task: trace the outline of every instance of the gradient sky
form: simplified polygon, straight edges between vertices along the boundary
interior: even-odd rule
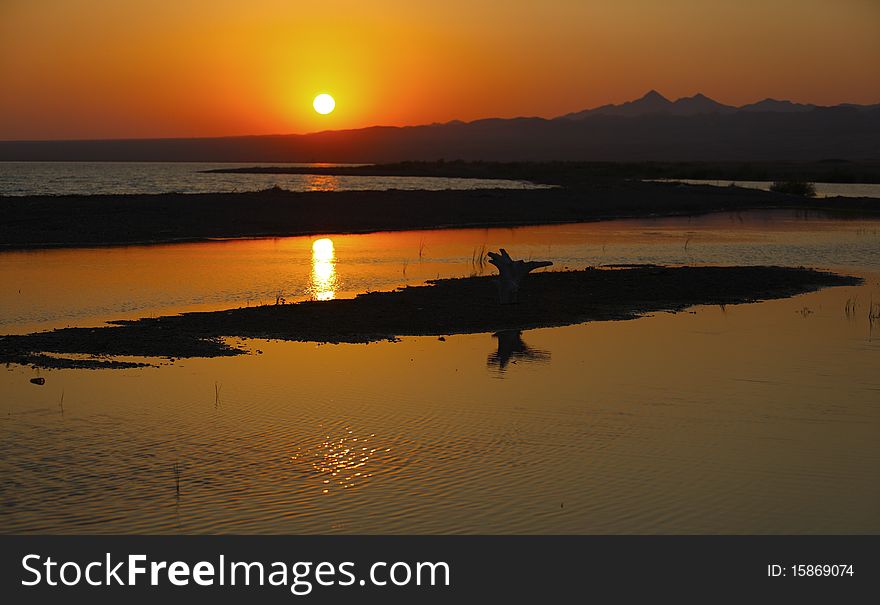
[[[701,92],[725,103],[741,104],[771,97],[822,104],[880,102],[880,0],[619,0],[507,0],[383,1],[209,0],[0,0],[0,139],[46,139],[205,136],[304,132],[375,125],[406,125],[495,116],[554,116],[606,103],[634,99],[653,87],[672,99]],[[324,91],[337,99],[336,112],[321,117],[311,109],[312,98]]]

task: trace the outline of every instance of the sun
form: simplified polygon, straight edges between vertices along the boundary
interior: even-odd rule
[[[315,97],[313,104],[315,111],[325,115],[331,113],[335,107],[335,101],[331,95],[323,93]]]

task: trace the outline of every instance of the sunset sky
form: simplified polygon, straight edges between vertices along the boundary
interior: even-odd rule
[[[671,98],[702,92],[722,102],[740,104],[771,97],[823,104],[880,102],[880,3],[876,0],[618,0],[606,2],[584,0],[415,2],[411,0],[362,1],[226,0],[0,0],[0,139],[49,139],[202,136],[304,132],[375,125],[403,125],[525,115],[550,117],[602,104],[632,99],[653,88]],[[311,108],[314,96],[325,92],[334,95],[337,105],[332,113],[322,117]]]

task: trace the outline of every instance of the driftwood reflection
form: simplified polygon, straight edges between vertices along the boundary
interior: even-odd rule
[[[516,330],[507,330],[494,333],[493,338],[497,339],[497,351],[490,354],[487,360],[487,366],[497,368],[499,372],[504,372],[509,363],[528,362],[549,363],[551,355],[549,351],[532,348],[522,340],[522,331]]]

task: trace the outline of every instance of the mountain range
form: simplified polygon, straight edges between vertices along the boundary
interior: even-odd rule
[[[817,105],[794,103],[790,101],[768,98],[758,102],[737,107],[720,103],[700,93],[672,101],[652,89],[639,99],[618,104],[610,104],[561,116],[562,119],[581,119],[595,115],[637,116],[655,114],[686,116],[712,113],[727,114],[743,111],[774,112],[802,112],[816,109]],[[876,108],[877,106],[854,106],[866,109]]]
[[[0,160],[271,162],[342,162],[363,163],[447,159],[517,161],[565,160],[607,161],[672,161],[880,159],[880,105],[843,104],[829,107],[769,99],[738,107],[722,104],[700,93],[672,101],[653,90],[638,99],[615,105],[606,105],[553,118],[497,118],[406,127],[373,127],[306,134],[208,138],[74,141],[0,141]]]

